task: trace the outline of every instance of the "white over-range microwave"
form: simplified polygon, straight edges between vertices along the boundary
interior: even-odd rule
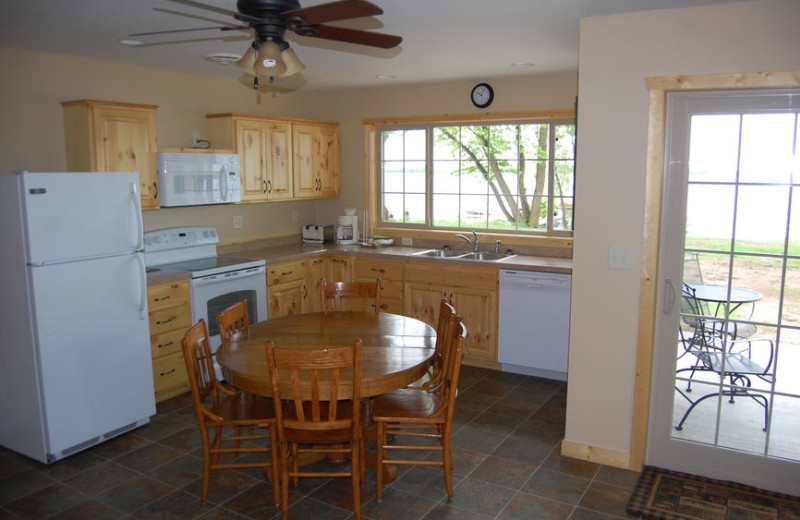
[[[240,174],[240,159],[239,154],[199,152],[158,152],[159,203],[163,207],[234,203],[241,201]]]

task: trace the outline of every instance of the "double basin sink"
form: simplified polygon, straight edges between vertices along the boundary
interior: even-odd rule
[[[411,254],[412,256],[437,258],[458,259],[480,261],[496,262],[515,257],[515,254],[509,254],[480,251],[475,252],[449,249],[430,249]]]

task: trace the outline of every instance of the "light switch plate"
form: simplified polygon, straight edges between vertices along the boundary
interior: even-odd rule
[[[411,246],[413,245],[413,241],[412,237],[401,237],[401,245],[404,246]]]
[[[608,269],[625,270],[629,270],[631,267],[631,252],[629,248],[621,247],[611,247],[608,251]]]

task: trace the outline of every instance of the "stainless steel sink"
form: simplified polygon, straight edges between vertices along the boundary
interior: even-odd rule
[[[494,262],[517,256],[513,254],[496,253],[483,251],[475,252],[447,249],[430,249],[411,254],[412,256],[459,259]]]
[[[464,251],[446,249],[431,249],[418,252],[412,254],[412,256],[430,257],[449,258],[458,258],[471,253]]]
[[[517,256],[513,254],[496,253],[492,252],[470,252],[458,258],[460,258],[469,260],[486,261],[494,262],[499,261]]]

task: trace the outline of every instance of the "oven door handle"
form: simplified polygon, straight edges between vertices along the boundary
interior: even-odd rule
[[[197,287],[242,280],[260,276],[265,276],[266,271],[264,266],[260,266],[252,268],[224,273],[213,275],[192,279],[192,285]]]

